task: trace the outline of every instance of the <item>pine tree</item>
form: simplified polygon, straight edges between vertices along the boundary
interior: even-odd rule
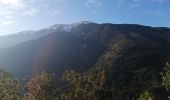
[[[96,92],[92,86],[92,85],[88,83],[86,79],[85,79],[83,74],[76,72],[72,70],[67,70],[69,71],[65,71],[63,75],[63,80],[68,83],[69,86],[67,91],[64,94],[64,100],[98,100],[96,95],[95,92]]]
[[[166,72],[162,73],[162,78],[163,84],[168,92],[169,90],[170,92],[170,66],[167,62],[165,69],[164,67],[164,71]]]
[[[151,95],[148,91],[144,91],[144,94],[143,92],[137,100],[153,100]]]
[[[45,72],[40,72],[42,73],[37,74],[30,78],[29,77],[27,84],[26,82],[26,86],[25,86],[28,91],[29,92],[25,95],[29,98],[31,98],[37,100],[58,100],[57,91],[55,84],[55,75],[53,74],[49,74]]]
[[[0,100],[21,100],[22,95],[21,94],[21,88],[22,90],[21,84],[17,83],[19,82],[15,80],[14,77],[3,69],[0,69]]]

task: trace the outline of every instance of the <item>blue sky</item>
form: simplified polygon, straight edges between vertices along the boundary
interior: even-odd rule
[[[43,28],[50,26],[54,24],[63,23],[72,23],[82,21],[91,21],[99,23],[128,23],[133,24],[131,23],[153,26],[157,26],[170,27],[170,0],[0,0],[0,35],[14,33],[25,30],[35,30]]]

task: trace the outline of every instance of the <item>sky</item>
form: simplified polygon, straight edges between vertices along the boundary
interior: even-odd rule
[[[140,24],[150,26],[159,27],[170,27],[170,0],[0,0],[0,35],[3,35],[15,33],[26,30],[36,30],[48,27],[54,24],[69,23],[73,23],[83,21],[90,21],[98,23],[107,23],[122,24],[126,23],[131,24]]]

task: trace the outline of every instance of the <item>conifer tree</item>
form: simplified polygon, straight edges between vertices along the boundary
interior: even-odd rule
[[[37,74],[30,78],[29,77],[27,84],[26,82],[26,86],[25,86],[28,91],[27,95],[26,96],[30,98],[34,98],[36,100],[58,100],[57,91],[55,84],[55,75],[53,74],[49,74],[45,72],[40,72],[42,73]]]
[[[22,88],[20,83],[19,85],[19,82],[15,80],[15,78],[10,74],[3,69],[0,69],[0,100],[20,100],[22,96],[21,95],[21,90]]]

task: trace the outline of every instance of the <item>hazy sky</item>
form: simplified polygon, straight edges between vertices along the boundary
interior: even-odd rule
[[[170,0],[0,0],[0,35],[5,34],[13,33],[24,30],[33,30],[42,28],[50,26],[54,24],[61,23],[69,23],[83,21],[91,21],[101,23],[133,23],[146,25],[170,27]]]

